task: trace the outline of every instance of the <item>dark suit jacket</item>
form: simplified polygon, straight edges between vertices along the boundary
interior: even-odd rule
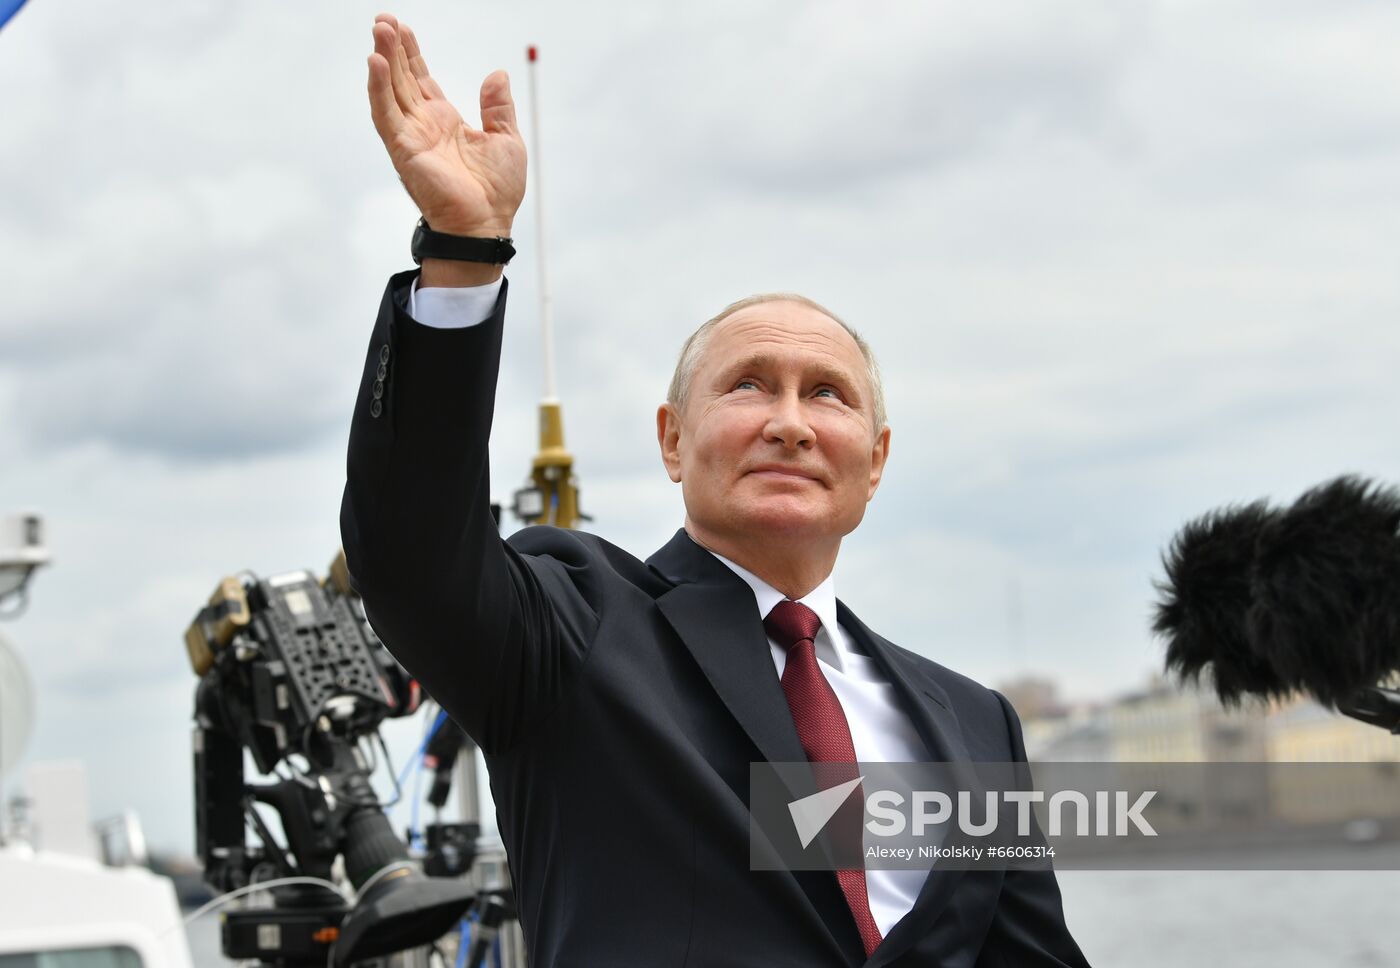
[[[465,329],[436,330],[414,322],[404,309],[411,272],[391,277],[378,313],[351,429],[341,525],[346,558],[370,620],[386,645],[484,750],[533,966],[551,966],[973,966],[1014,968],[1087,964],[1064,925],[1059,891],[1051,872],[936,872],[869,961],[833,872],[750,871],[747,802],[751,761],[805,761],[748,586],[682,531],[646,562],[590,534],[537,526],[501,541],[489,511],[487,450],[502,335],[505,287],[489,322]],[[840,604],[842,627],[884,668],[934,760],[1024,760],[1019,720],[1001,695],[883,639]]]

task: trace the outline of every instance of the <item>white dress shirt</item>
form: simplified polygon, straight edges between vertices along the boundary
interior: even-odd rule
[[[819,668],[833,689],[846,716],[858,762],[918,762],[927,760],[926,747],[876,661],[847,637],[837,621],[833,575],[829,576],[806,596],[796,600],[816,613],[822,624],[813,641]],[[928,873],[922,870],[867,870],[866,875],[869,905],[883,937],[911,909]],[[760,578],[722,555],[710,553],[746,582],[753,591],[760,620],[787,597]],[[786,650],[770,637],[767,642],[780,680],[786,661]]]
[[[490,317],[500,292],[502,279],[480,286],[451,288],[439,287],[419,289],[416,277],[408,294],[407,308],[409,316],[423,325],[435,328],[463,328],[483,322]]]
[[[822,623],[814,642],[818,665],[832,687],[846,715],[858,762],[919,762],[928,759],[926,747],[900,705],[894,689],[874,659],[856,648],[838,625],[833,577],[829,575],[818,587],[798,601],[815,611]],[[475,287],[419,289],[415,280],[408,297],[408,314],[420,324],[436,328],[464,328],[485,321],[492,313],[502,281]],[[866,877],[870,908],[883,937],[911,909],[928,873],[922,870],[869,870]],[[752,588],[760,622],[785,596],[753,573],[722,556],[710,552]],[[787,652],[770,637],[769,646],[777,675],[781,679]]]

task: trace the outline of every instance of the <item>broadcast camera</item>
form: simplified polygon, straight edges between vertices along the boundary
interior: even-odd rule
[[[186,631],[186,647],[196,676],[194,759],[197,846],[209,884],[224,893],[276,878],[293,882],[268,889],[274,906],[227,912],[223,922],[222,944],[224,956],[280,965],[344,965],[429,943],[454,929],[477,897],[466,882],[423,875],[393,831],[369,779],[375,768],[374,742],[385,749],[377,728],[385,719],[415,713],[421,700],[417,685],[395,663],[358,610],[341,553],[324,583],[305,570],[263,579],[248,573],[224,579]],[[339,857],[355,895],[353,905],[333,887],[333,867]],[[276,783],[250,784],[243,778],[245,749],[262,774],[278,776]],[[254,804],[271,806],[280,820],[287,844],[280,844]],[[248,845],[244,830],[251,825],[260,843]]]

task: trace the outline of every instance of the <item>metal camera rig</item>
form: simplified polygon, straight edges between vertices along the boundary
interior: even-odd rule
[[[248,574],[223,579],[187,630],[184,642],[198,680],[195,705],[194,762],[197,847],[208,883],[222,893],[273,879],[300,879],[268,890],[273,906],[230,911],[223,916],[222,945],[224,956],[279,965],[344,965],[427,944],[455,929],[475,900],[483,923],[501,918],[502,898],[481,896],[463,880],[423,875],[390,825],[369,779],[375,768],[374,742],[384,749],[377,727],[386,718],[413,714],[420,704],[418,687],[384,649],[358,609],[341,554],[323,583],[306,570],[264,579]],[[254,805],[271,806],[280,820],[286,843],[280,844]],[[251,784],[243,776],[246,749],[261,773],[278,777],[275,782]],[[353,903],[332,888],[337,858],[356,894]],[[458,842],[453,864],[431,864],[430,868],[457,875],[463,870]],[[250,826],[260,842],[250,845],[244,837]]]

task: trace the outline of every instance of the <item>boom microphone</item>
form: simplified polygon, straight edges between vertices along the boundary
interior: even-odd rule
[[[1153,629],[1167,640],[1165,666],[1183,681],[1197,681],[1207,672],[1223,704],[1236,706],[1246,694],[1268,699],[1304,692],[1326,705],[1370,722],[1400,727],[1400,692],[1379,688],[1400,671],[1400,491],[1349,474],[1308,490],[1288,509],[1271,508],[1265,501],[1214,511],[1185,525],[1162,558],[1168,580],[1157,584],[1160,595]]]

